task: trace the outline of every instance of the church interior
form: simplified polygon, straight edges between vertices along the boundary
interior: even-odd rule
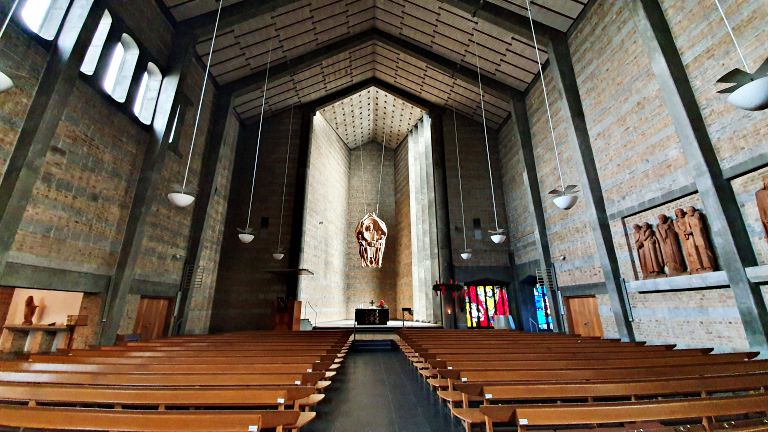
[[[0,431],[294,431],[317,432],[575,431],[593,430],[673,432],[768,432],[768,0],[0,0]]]

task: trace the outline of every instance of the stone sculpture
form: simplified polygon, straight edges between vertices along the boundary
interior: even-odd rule
[[[370,212],[359,222],[356,228],[356,240],[359,246],[359,251],[362,267],[379,268],[382,266],[383,255],[385,247],[387,235],[387,228],[385,223],[372,212]]]
[[[768,176],[763,177],[763,188],[759,190],[755,193],[756,202],[760,219],[763,227],[766,234],[766,240],[768,240]]]
[[[649,223],[646,222],[642,224],[641,234],[643,245],[643,252],[645,256],[645,261],[647,268],[644,274],[649,275],[646,277],[656,277],[662,275],[664,272],[664,262],[661,247],[654,231]]]
[[[701,260],[697,252],[695,242],[692,232],[689,225],[689,220],[687,220],[685,211],[681,208],[679,208],[674,211],[676,218],[674,222],[675,229],[682,243],[689,270],[693,273],[699,271],[702,267]]]
[[[701,264],[701,267],[696,271],[713,271],[716,266],[713,250],[709,241],[706,225],[706,221],[704,215],[693,207],[691,206],[686,208],[686,216],[685,218],[688,222],[693,239],[694,244]]]
[[[668,274],[673,275],[682,274],[685,270],[685,263],[679,241],[679,237],[676,231],[672,220],[664,214],[660,214],[658,217],[657,231],[663,258]]]
[[[32,319],[35,313],[39,306],[35,304],[33,296],[28,296],[25,301],[23,318],[22,325],[33,325]]]
[[[642,228],[639,224],[633,224],[633,239],[640,263],[640,268],[644,278],[647,278],[649,275],[647,271],[648,267],[646,262],[646,258],[645,253],[643,249],[644,248]]]

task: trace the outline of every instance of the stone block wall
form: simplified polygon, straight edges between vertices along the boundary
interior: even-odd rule
[[[348,147],[323,117],[318,113],[314,117],[310,147],[301,259],[301,267],[309,269],[314,272],[314,276],[299,279],[299,299],[311,303],[318,312],[317,321],[321,322],[345,319],[348,315],[346,309],[345,274],[348,249],[352,246],[348,228],[348,202],[350,171],[350,151]]]
[[[413,307],[413,289],[412,250],[410,207],[410,184],[408,164],[408,146],[406,142],[401,144],[395,149],[394,170],[395,215],[394,228],[397,233],[397,253],[394,260],[396,268],[396,301],[398,310],[403,307]]]

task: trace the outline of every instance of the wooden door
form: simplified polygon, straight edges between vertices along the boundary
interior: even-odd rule
[[[596,336],[603,337],[603,329],[598,310],[597,300],[595,296],[588,296],[584,297],[565,297],[565,301],[567,309],[569,329],[572,334],[579,334],[583,336]]]
[[[138,308],[134,329],[134,333],[139,334],[142,341],[145,341],[162,337],[167,335],[167,332],[171,314],[171,298],[141,297]]]

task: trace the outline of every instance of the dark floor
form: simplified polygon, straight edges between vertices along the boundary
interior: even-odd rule
[[[357,352],[351,349],[327,393],[326,399],[317,406],[317,417],[301,432],[461,432],[463,428],[460,423],[452,419],[447,407],[439,402],[436,396],[399,351]]]

